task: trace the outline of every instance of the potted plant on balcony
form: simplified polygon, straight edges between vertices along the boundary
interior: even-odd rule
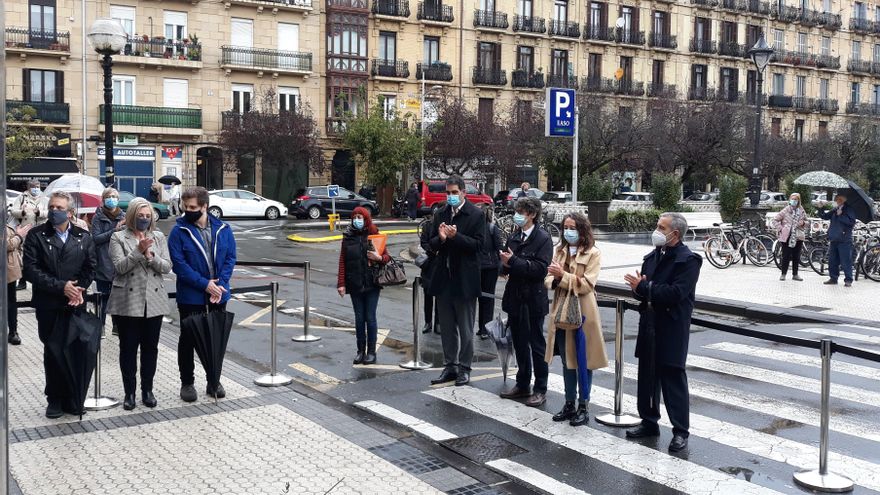
[[[197,61],[201,60],[201,47],[198,38],[196,34],[191,34],[190,43],[187,47],[186,51],[188,59],[193,61]]]

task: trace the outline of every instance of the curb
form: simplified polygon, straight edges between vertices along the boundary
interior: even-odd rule
[[[307,231],[321,230],[328,231],[328,222],[326,221],[318,221],[298,223],[293,223],[292,225],[296,230]],[[413,222],[406,220],[395,219],[381,220],[374,219],[374,224],[381,228],[382,227],[405,227],[418,225],[418,222]],[[337,224],[338,227],[344,227],[349,225],[349,220],[340,220]]]
[[[307,243],[323,243],[341,240],[343,236],[340,234],[321,237],[304,237],[298,234],[292,234],[286,237],[287,239],[294,242]],[[417,233],[418,229],[400,229],[396,230],[391,230],[381,231],[381,233],[389,235],[410,234]]]

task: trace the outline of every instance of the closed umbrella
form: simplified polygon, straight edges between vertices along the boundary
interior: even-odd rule
[[[849,183],[847,180],[840,176],[831,172],[823,171],[814,171],[803,174],[794,180],[794,184],[805,185],[818,188],[831,189],[840,189],[849,187]]]
[[[97,363],[97,354],[101,337],[102,323],[98,317],[82,309],[62,309],[54,329],[46,344],[47,349],[62,371],[69,390],[69,397],[73,400],[81,421],[89,384]]]
[[[506,382],[511,357],[513,354],[513,344],[509,324],[499,313],[491,322],[487,323],[485,327],[490,336],[495,344],[503,375],[503,381]]]
[[[181,331],[189,331],[193,336],[194,346],[205,371],[209,386],[216,389],[220,382],[223,362],[235,314],[224,310],[218,310],[188,316],[181,321]],[[218,401],[215,393],[215,403]]]
[[[861,187],[852,181],[848,181],[848,185],[846,189],[841,189],[837,192],[842,193],[847,197],[847,203],[854,211],[857,219],[865,223],[873,222],[874,212],[874,202]]]
[[[582,323],[575,332],[575,337],[577,364],[577,375],[580,389],[586,394],[588,390],[587,377],[588,370],[587,353],[587,340],[586,335],[583,329],[583,324],[585,321],[585,317],[582,317]]]

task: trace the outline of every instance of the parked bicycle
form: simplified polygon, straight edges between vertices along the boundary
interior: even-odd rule
[[[720,230],[710,235],[704,243],[704,251],[709,262],[717,268],[724,269],[741,261],[745,262],[746,259],[756,266],[766,266],[770,261],[771,252],[766,245],[769,239],[759,236],[763,234],[754,234],[749,223],[739,224],[740,225],[722,224],[714,224]]]

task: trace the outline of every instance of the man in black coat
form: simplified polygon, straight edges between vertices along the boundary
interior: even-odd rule
[[[500,397],[511,399],[528,397],[525,404],[534,408],[545,404],[549,369],[545,357],[546,343],[543,331],[544,319],[549,310],[548,294],[544,282],[553,254],[553,243],[550,235],[534,223],[541,217],[541,203],[537,198],[518,198],[515,207],[514,223],[519,227],[508,239],[506,249],[500,253],[502,264],[502,275],[509,275],[502,301],[502,308],[508,315],[518,366],[515,386],[510,390],[502,393]],[[534,388],[530,390],[533,367],[535,379]]]
[[[411,220],[415,220],[418,215],[418,208],[421,197],[418,187],[418,184],[414,182],[409,189],[406,194],[405,199],[407,206],[408,215]]]
[[[681,242],[687,230],[687,220],[679,213],[663,213],[658,222],[651,240],[656,249],[644,257],[641,272],[624,276],[636,298],[642,301],[640,309],[642,314],[636,346],[636,357],[639,358],[637,396],[638,411],[642,421],[641,425],[627,432],[628,438],[641,438],[659,435],[659,395],[662,390],[667,412],[673,427],[673,438],[669,446],[670,451],[677,452],[687,448],[689,431],[689,398],[685,368],[688,349],[690,325],[695,301],[695,290],[703,259]]]
[[[67,193],[57,192],[50,196],[48,207],[48,221],[40,227],[32,229],[26,237],[23,255],[23,276],[33,287],[32,298],[37,321],[39,338],[44,343],[44,366],[46,378],[45,392],[49,401],[45,416],[58,419],[64,413],[79,414],[83,404],[74,404],[60,366],[48,351],[45,345],[55,330],[56,320],[64,315],[65,309],[84,305],[83,294],[92,282],[95,274],[97,261],[93,240],[88,232],[73,225],[69,220],[68,213],[71,198]]]
[[[431,224],[430,249],[438,254],[433,261],[433,272],[431,277],[429,294],[436,297],[436,310],[440,319],[441,335],[444,357],[444,371],[431,384],[443,383],[455,380],[455,385],[466,385],[469,381],[473,352],[473,332],[477,299],[481,292],[479,254],[484,242],[485,218],[480,209],[466,200],[464,180],[460,177],[452,176],[446,180],[447,206],[438,212]]]

